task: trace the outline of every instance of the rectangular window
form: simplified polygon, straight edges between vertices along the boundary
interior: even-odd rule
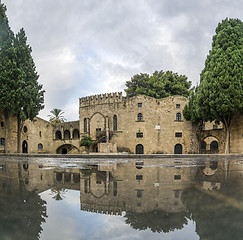
[[[180,104],[176,104],[176,108],[179,109],[180,109]]]
[[[141,108],[142,107],[142,103],[138,103],[138,107]]]
[[[0,138],[0,146],[5,146],[5,138]]]
[[[1,127],[4,127],[4,122],[1,122]]]
[[[176,132],[175,135],[175,137],[182,137],[182,132]]]
[[[144,190],[137,190],[137,197],[140,198],[142,197],[142,191]]]
[[[143,180],[143,175],[136,175],[136,180]]]
[[[142,132],[138,132],[137,134],[136,132],[136,137],[139,138],[143,138],[143,133]]]
[[[174,180],[181,180],[181,175],[174,175]]]

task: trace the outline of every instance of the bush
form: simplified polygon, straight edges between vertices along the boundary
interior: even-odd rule
[[[92,146],[93,141],[91,137],[89,136],[83,136],[81,140],[80,145],[83,146],[90,147],[91,144]]]

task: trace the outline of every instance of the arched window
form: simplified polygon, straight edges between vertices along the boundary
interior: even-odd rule
[[[64,139],[70,139],[70,131],[69,130],[65,130],[64,133]]]
[[[138,144],[136,147],[136,154],[144,154],[144,148],[142,144]]]
[[[218,142],[216,141],[212,141],[210,145],[210,149],[211,151],[214,150],[212,151],[218,150]]]
[[[142,113],[138,113],[137,117],[137,121],[143,121],[143,117]]]
[[[182,145],[180,144],[176,144],[174,148],[174,154],[182,154]]]
[[[87,131],[87,118],[84,118],[84,133],[88,132]]]
[[[176,121],[181,121],[181,113],[177,113],[176,116]]]
[[[80,136],[79,131],[78,129],[74,129],[73,134],[73,139],[79,139]]]
[[[55,139],[61,139],[62,138],[61,133],[59,130],[57,131],[56,131],[55,135]]]
[[[40,142],[38,145],[38,150],[43,150],[43,146]]]
[[[115,114],[113,117],[113,131],[117,131],[117,117]]]
[[[28,130],[26,126],[24,126],[23,129],[24,133],[27,133]]]

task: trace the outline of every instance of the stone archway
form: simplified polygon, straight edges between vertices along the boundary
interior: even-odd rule
[[[144,146],[142,144],[138,144],[136,147],[136,154],[144,154]]]
[[[92,139],[96,139],[96,134],[98,131],[102,131],[105,130],[106,126],[106,120],[104,115],[98,112],[94,114],[93,114],[91,118],[90,119],[90,137],[91,135]]]
[[[79,153],[79,149],[75,146],[71,144],[65,144],[60,146],[56,149],[56,153],[59,154],[66,154]]]
[[[174,154],[182,154],[182,149],[183,149],[181,144],[176,144],[174,148]]]

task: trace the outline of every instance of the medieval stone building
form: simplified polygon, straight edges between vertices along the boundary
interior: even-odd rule
[[[188,99],[182,96],[172,96],[161,99],[156,99],[148,96],[140,95],[130,98],[123,97],[121,93],[112,93],[79,98],[79,120],[75,121],[62,123],[54,125],[38,117],[33,121],[26,120],[22,130],[21,143],[22,147],[21,152],[26,153],[50,153],[69,154],[82,153],[87,150],[85,147],[80,146],[80,141],[84,135],[91,136],[95,141],[97,133],[104,131],[107,135],[113,133],[113,137],[104,144],[98,144],[94,141],[93,145],[89,148],[89,152],[99,152],[108,153],[123,152],[141,154],[154,154],[158,153],[163,154],[178,154],[199,153],[199,140],[201,143],[201,153],[224,153],[224,131],[223,126],[212,123],[206,123],[200,136],[198,135],[197,128],[183,118],[183,109]],[[231,135],[231,153],[243,153],[243,131],[242,126],[243,118],[240,114],[236,114],[232,120]],[[15,116],[10,116],[10,124],[8,146],[8,152],[14,153],[17,152],[17,121]],[[4,152],[5,138],[5,124],[3,115],[0,111],[0,152]]]

